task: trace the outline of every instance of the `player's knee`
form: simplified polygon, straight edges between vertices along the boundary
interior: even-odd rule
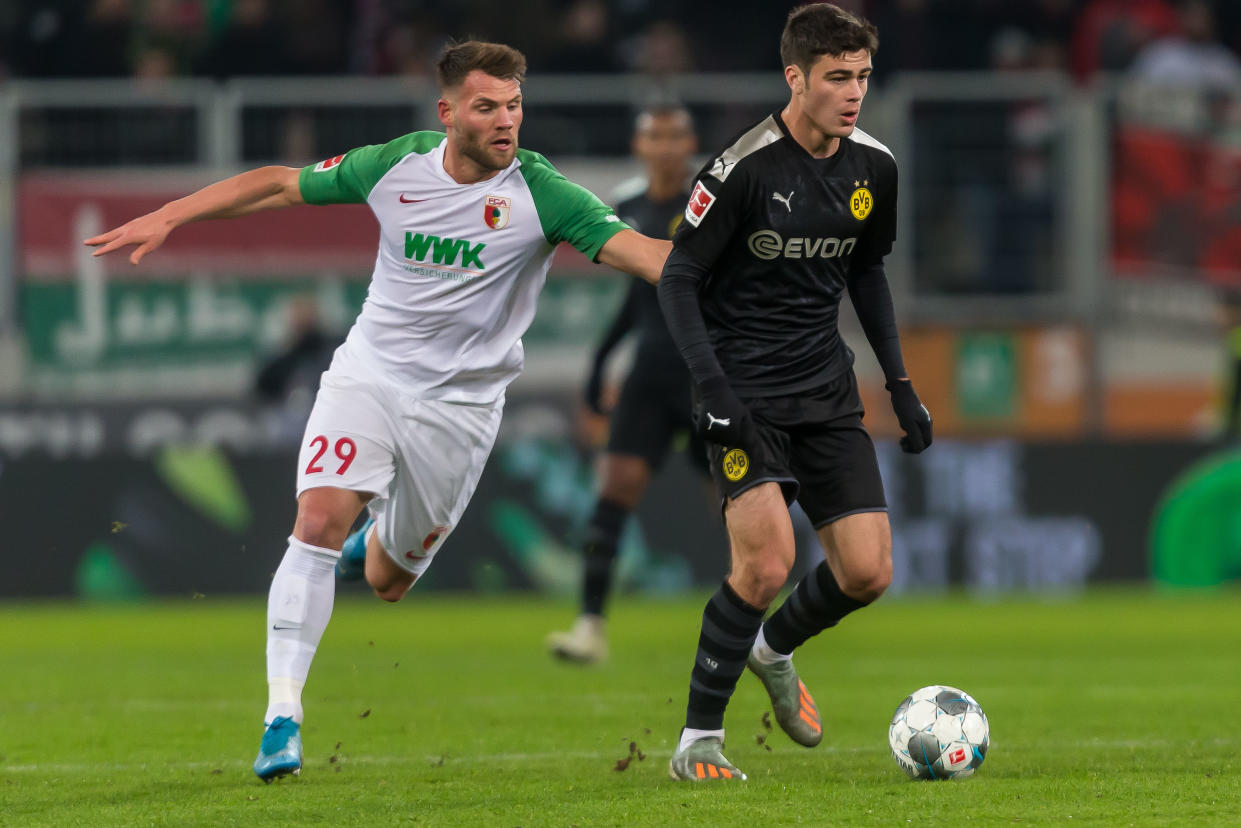
[[[374,593],[377,597],[386,602],[393,603],[399,602],[405,595],[408,591],[407,587],[388,586],[384,588],[373,588]]]
[[[315,546],[332,549],[340,549],[349,530],[329,510],[309,506],[299,509],[294,532],[295,536],[305,543]]]
[[[878,557],[874,560],[862,565],[855,565],[845,572],[840,587],[845,594],[857,600],[871,602],[879,598],[892,582],[892,566],[890,556]]]
[[[386,602],[394,603],[400,601],[415,583],[417,576],[392,564],[384,554],[379,556],[368,556],[365,569],[365,576],[375,595]]]
[[[600,497],[614,503],[631,510],[635,508],[640,501],[645,487],[631,479],[619,478],[605,479],[600,491]]]
[[[378,585],[372,585],[373,592],[377,597],[386,602],[393,603],[399,602],[408,592],[413,584],[413,580],[394,580],[387,583]]]
[[[733,580],[735,589],[742,598],[756,607],[765,608],[776,597],[787,581],[790,568],[779,556],[770,556],[735,569]]]
[[[600,497],[632,510],[640,502],[650,478],[649,469],[638,460],[627,462],[613,462],[606,464],[600,487]]]

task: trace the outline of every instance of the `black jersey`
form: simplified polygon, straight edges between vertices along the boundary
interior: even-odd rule
[[[686,370],[681,356],[669,333],[659,302],[656,286],[643,279],[632,277],[626,302],[626,310],[630,315],[630,327],[638,337],[636,358],[648,366],[667,360],[669,368],[681,372]],[[683,192],[665,201],[652,201],[647,192],[639,194],[616,204],[615,213],[630,227],[653,238],[671,239],[682,221],[688,192]]]
[[[825,385],[851,368],[853,355],[837,332],[838,307],[850,272],[874,266],[892,249],[896,225],[897,175],[895,161],[887,148],[857,128],[829,158],[815,159],[791,137],[777,112],[745,131],[700,171],[673,244],[709,271],[699,290],[699,303],[714,352],[733,389],[742,396],[760,397],[792,394]]]

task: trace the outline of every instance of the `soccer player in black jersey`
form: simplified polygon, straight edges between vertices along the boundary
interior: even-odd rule
[[[838,335],[837,316],[842,294],[847,290],[886,379],[906,452],[921,452],[931,441],[931,420],[905,373],[883,261],[895,238],[897,185],[895,161],[887,148],[855,127],[878,43],[874,26],[825,2],[792,11],[779,44],[791,95],[787,106],[742,133],[704,167],[697,179],[657,290],[671,332],[692,373],[696,391],[696,426],[709,445],[711,471],[721,495],[731,549],[731,573],[706,606],[690,686],[686,724],[669,767],[674,779],[705,780],[746,778],[722,756],[724,710],[745,667],[755,672],[768,691],[777,720],[793,740],[810,748],[822,739],[820,714],[790,661],[794,648],[879,597],[891,581],[890,531],[874,447],[864,427],[850,350]],[[785,582],[796,555],[788,506],[795,498],[816,527],[826,558],[764,623],[762,616]]]
[[[608,656],[603,611],[611,586],[620,537],[626,521],[643,496],[654,472],[660,467],[679,431],[690,434],[689,456],[705,469],[705,449],[691,422],[691,382],[688,370],[667,330],[654,285],[633,278],[623,304],[596,350],[584,395],[588,408],[602,415],[603,380],[608,356],[630,330],[638,336],[633,365],[622,387],[617,407],[611,412],[609,439],[598,469],[598,493],[585,538],[581,612],[571,631],[552,633],[547,641],[553,655],[576,662],[596,662]],[[684,107],[667,105],[648,107],[638,115],[631,147],[646,169],[647,187],[640,193],[617,203],[616,212],[629,226],[654,237],[670,239],[683,218],[692,172],[690,161],[698,146],[690,114]]]

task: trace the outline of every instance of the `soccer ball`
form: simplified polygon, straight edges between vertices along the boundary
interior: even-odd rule
[[[894,712],[889,729],[889,743],[893,756],[902,769],[912,778],[941,780],[970,777],[985,759],[989,743],[989,727],[987,719],[979,704],[965,692],[950,686],[934,685],[919,689],[903,700]]]

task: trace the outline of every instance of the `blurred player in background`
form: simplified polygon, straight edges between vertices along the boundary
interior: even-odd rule
[[[272,416],[270,423],[282,441],[294,442],[300,439],[323,373],[330,365],[335,351],[343,339],[325,329],[313,296],[297,296],[287,304],[288,331],[286,345],[260,363],[254,381],[254,393],[267,407]]]
[[[209,218],[230,218],[294,204],[368,203],[380,225],[379,249],[364,308],[324,376],[305,433],[297,468],[297,519],[270,591],[267,626],[268,708],[255,773],[266,781],[301,769],[302,690],[334,603],[334,572],[351,526],[367,506],[373,522],[343,574],[364,576],[379,598],[397,602],[425,570],[464,512],[498,432],[506,387],[522,370],[521,337],[529,325],[557,243],[568,242],[591,259],[655,282],[671,245],[630,230],[591,193],[564,178],[540,154],[518,149],[525,57],[508,46],[473,41],[447,46],[438,60],[438,114],[446,132],[415,132],[381,145],[362,147],[306,168],[265,167],[226,179],[90,240],[98,255],[136,244],[129,260],[136,265],[182,223]]]
[[[695,465],[705,467],[705,449],[691,425],[690,375],[666,327],[655,287],[640,279],[632,279],[622,305],[596,351],[584,394],[586,406],[596,414],[605,414],[603,400],[606,362],[611,352],[630,330],[638,335],[633,364],[621,390],[618,404],[610,414],[608,443],[597,470],[598,494],[585,537],[581,613],[570,631],[551,633],[547,642],[554,656],[586,663],[605,659],[608,651],[604,618],[606,601],[611,590],[620,538],[627,519],[642,499],[654,471],[661,466],[679,432],[689,433],[688,453]],[[616,204],[617,213],[630,227],[658,238],[671,238],[683,216],[693,170],[688,164],[698,147],[691,116],[682,106],[649,107],[639,114],[632,142],[633,153],[643,162],[648,186],[640,193]]]
[[[672,334],[693,375],[697,398],[697,426],[710,445],[710,467],[721,496],[731,547],[731,573],[705,607],[691,680],[685,726],[669,766],[673,779],[734,780],[746,777],[723,756],[724,712],[741,674],[747,666],[763,681],[779,724],[794,741],[811,748],[823,737],[819,712],[790,661],[793,649],[879,597],[891,581],[890,534],[882,482],[852,370],[853,353],[838,335],[837,318],[841,295],[847,290],[887,382],[906,452],[921,452],[931,441],[931,420],[905,372],[883,261],[896,233],[897,168],[888,149],[855,127],[878,43],[875,27],[827,3],[798,7],[788,18],[779,46],[791,95],[787,106],[745,131],[700,172],[658,288]],[[786,581],[796,555],[788,506],[796,499],[816,528],[826,556],[764,624],[763,615]]]

